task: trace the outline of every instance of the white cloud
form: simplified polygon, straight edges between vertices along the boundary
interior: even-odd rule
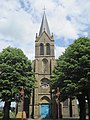
[[[12,45],[12,41],[11,41],[7,38],[6,40],[6,37],[1,34],[0,35],[0,51],[2,51],[2,50],[10,45]]]
[[[33,54],[35,53],[32,50],[33,50],[34,48],[32,49],[32,46],[34,46],[34,41],[35,41],[35,34],[37,32],[37,29],[38,29],[38,24],[37,23],[33,23],[32,16],[22,9],[18,9],[18,11],[16,10],[18,8],[18,6],[14,6],[15,4],[12,4],[13,7],[12,7],[13,9],[11,9],[10,3],[9,6],[7,7],[8,2],[10,2],[10,0],[8,2],[6,1],[4,3],[2,2],[3,3],[3,7],[2,8],[6,9],[4,11],[6,10],[6,12],[5,15],[2,15],[3,13],[2,12],[3,12],[3,9],[2,10],[0,9],[0,12],[1,12],[1,19],[0,19],[0,50],[2,50],[4,48],[8,46],[17,47],[21,48],[27,56],[31,59],[32,59],[34,55]],[[29,54],[27,51],[32,51],[32,52],[29,53],[33,53],[33,54]],[[28,54],[31,56],[29,57]],[[30,46],[28,46],[28,43]],[[8,13],[7,15],[6,13]],[[27,46],[29,47],[27,48]],[[25,50],[28,49],[28,50]],[[12,2],[11,3],[12,3]],[[13,9],[14,9],[14,10]]]
[[[60,56],[64,53],[66,48],[64,47],[55,46],[55,57],[56,59],[60,57],[58,56]]]
[[[53,15],[51,19],[50,17],[50,21],[52,29],[57,36],[62,37],[63,37],[68,40],[69,39],[75,39],[79,37],[79,34],[82,34],[82,31],[86,29],[87,27],[88,29],[88,25],[87,24],[89,24],[90,21],[87,23],[87,17],[88,19],[87,14],[89,14],[89,11],[87,10],[90,10],[89,6],[87,4],[86,8],[84,5],[86,0],[84,0],[84,2],[81,6],[82,1],[79,2],[79,4],[77,0],[61,0],[59,4],[60,4],[54,11],[54,15]],[[88,11],[86,14],[85,16],[85,11]],[[87,3],[90,4],[90,1]],[[69,18],[69,19],[66,18],[70,17]],[[84,15],[83,13],[84,11]]]
[[[24,52],[29,58],[30,59],[34,59],[34,50],[35,34],[40,31],[39,30],[41,22],[43,11],[45,5],[47,17],[50,29],[50,31],[54,33],[57,37],[59,40],[62,36],[64,39],[63,38],[63,42],[67,44],[69,39],[75,39],[79,37],[79,35],[86,36],[90,36],[89,33],[90,33],[88,28],[90,27],[90,13],[89,15],[90,7],[90,1],[88,0],[44,0],[5,0],[1,0],[0,3],[0,51],[4,48],[10,45],[10,46],[17,47],[21,48]],[[61,45],[60,46],[56,46],[56,58],[62,53],[58,53],[66,48],[60,47]]]

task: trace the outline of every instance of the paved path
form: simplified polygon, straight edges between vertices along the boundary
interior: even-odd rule
[[[62,120],[79,120],[79,118],[62,118],[64,119],[59,119]],[[58,120],[56,119],[30,119],[30,118],[27,120]]]
[[[60,117],[60,120],[79,120],[79,118],[63,118],[61,119]],[[57,119],[29,119],[31,118],[27,119],[28,120],[59,120]],[[86,120],[89,120],[87,117]]]

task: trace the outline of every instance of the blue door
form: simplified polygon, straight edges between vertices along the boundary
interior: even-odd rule
[[[49,104],[43,104],[41,105],[40,106],[40,114],[41,118],[49,118],[50,108]]]

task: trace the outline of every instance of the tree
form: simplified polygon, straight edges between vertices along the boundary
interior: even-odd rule
[[[0,99],[2,99],[2,101],[5,101],[4,112],[4,120],[9,119],[9,113],[10,105],[11,101],[15,101],[15,95],[18,94],[19,94],[20,97],[20,93],[22,86],[24,87],[25,95],[25,97],[29,98],[30,96],[30,94],[34,86],[34,81],[35,83],[34,76],[34,75],[32,71],[31,65],[31,61],[26,57],[22,51],[22,50],[15,48],[7,47],[7,48],[3,50],[0,54]]]
[[[54,70],[53,72],[53,76],[51,77],[52,81],[54,81],[55,84],[60,86],[61,96],[62,101],[64,98],[76,96],[78,98],[80,107],[80,120],[85,120],[86,115],[85,112],[85,97],[87,96],[89,102],[88,106],[89,110],[90,111],[90,79],[90,39],[88,38],[79,38],[71,45],[66,49],[62,56],[61,55],[57,61],[57,65]],[[89,111],[89,116],[90,118],[90,113]]]

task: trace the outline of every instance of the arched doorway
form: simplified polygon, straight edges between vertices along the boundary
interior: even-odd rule
[[[50,100],[47,96],[43,96],[41,99],[40,106],[40,116],[43,120],[44,119],[50,118]]]

